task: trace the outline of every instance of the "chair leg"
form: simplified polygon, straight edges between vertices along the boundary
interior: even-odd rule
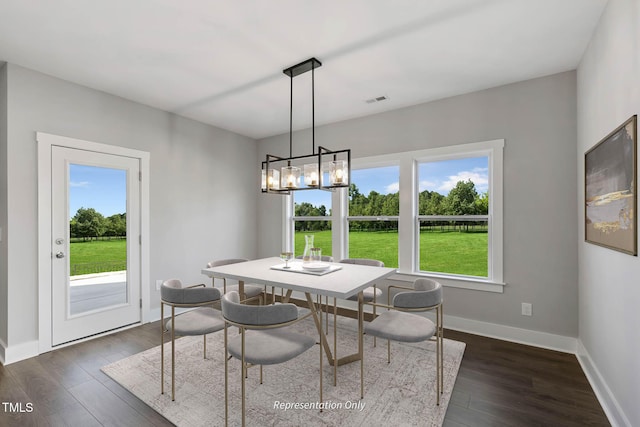
[[[175,401],[175,306],[172,305],[171,309],[172,323],[171,333],[172,351],[172,369],[171,373],[172,379],[172,401]]]
[[[206,339],[206,335],[207,334],[203,335],[203,359],[205,359],[206,361],[207,356]]]
[[[322,304],[322,296],[320,295],[316,295],[316,304],[318,309],[316,311],[318,315],[319,319],[320,326],[322,326],[323,313]]]
[[[440,380],[441,381],[440,386],[440,393],[443,394],[444,384],[444,366],[443,368],[444,362],[444,347],[443,314],[443,308],[441,303],[439,310],[440,335],[440,367],[441,371]]]
[[[377,292],[376,285],[373,285],[374,294],[373,299],[374,306],[373,307],[373,320],[375,320],[376,316],[376,305],[375,305],[377,301]],[[374,347],[378,346],[377,345],[376,336],[373,337]]]
[[[227,324],[225,321],[224,328],[224,351],[225,373],[224,379],[225,387],[225,393],[224,391],[225,399],[225,427],[228,425],[228,368],[227,345],[227,339],[228,337]]]
[[[391,351],[390,340],[387,340],[388,348],[388,362],[390,365]]]
[[[242,413],[242,426],[245,427],[245,377],[246,373],[245,352],[245,332],[244,328],[241,328],[241,350],[242,354],[241,361],[241,385],[242,405],[241,409]]]
[[[364,397],[364,381],[363,377],[364,371],[364,351],[361,358],[360,356],[360,367],[361,373],[360,377],[361,383],[361,399],[365,398]]]
[[[319,336],[319,355],[320,361],[319,359],[320,375],[320,398],[319,402],[323,403],[323,349],[322,334],[324,333],[321,329]],[[329,317],[328,309],[328,305],[326,305],[327,313],[326,312],[327,322]],[[322,307],[322,297],[320,296],[321,301],[320,302]],[[321,405],[320,412],[324,411],[323,410]],[[328,296],[326,301],[328,304]]]
[[[338,361],[337,352],[337,300],[338,299],[334,298],[333,310],[334,318],[333,332],[334,338],[334,355],[333,353],[334,363],[333,365],[334,369],[334,386],[337,386],[337,364],[338,366],[337,359]]]
[[[161,350],[161,394],[164,394],[164,331],[164,304],[161,300],[161,316],[160,320],[161,338],[160,342]]]
[[[328,296],[325,296],[325,302],[326,316],[326,320],[325,318],[326,323],[325,334],[328,334],[329,326],[328,322],[329,316],[329,303]]]

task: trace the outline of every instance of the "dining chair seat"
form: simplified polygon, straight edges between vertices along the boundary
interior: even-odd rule
[[[270,365],[283,363],[298,356],[314,346],[316,342],[315,338],[310,336],[285,330],[272,330],[266,331],[252,330],[246,332],[245,351],[245,362],[256,365]],[[240,334],[228,340],[228,350],[231,355],[240,360],[242,356],[242,340]]]
[[[383,293],[382,290],[376,287],[368,287],[363,290],[363,298],[364,302],[371,302],[377,300],[377,298],[381,297]],[[357,293],[356,295],[350,297],[346,300],[353,301],[357,301],[358,299]]]
[[[430,339],[436,333],[436,325],[430,320],[421,316],[404,312],[396,311],[387,311],[382,313],[374,320],[366,324],[364,330],[365,334],[402,342],[421,342]]]
[[[182,314],[175,317],[175,327],[174,331],[176,335],[182,336],[193,335],[204,335],[219,331],[223,329],[225,323],[220,311],[210,307],[202,307]],[[170,318],[166,323],[166,330],[171,330],[172,326],[172,321]]]

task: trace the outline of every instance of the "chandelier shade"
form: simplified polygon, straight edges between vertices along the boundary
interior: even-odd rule
[[[293,191],[317,189],[326,190],[348,187],[351,180],[351,149],[331,150],[321,146],[316,147],[315,142],[315,69],[323,64],[315,58],[311,58],[282,71],[290,78],[290,117],[289,140],[289,156],[285,157],[268,154],[262,163],[261,180],[261,189],[262,193],[283,194],[289,194]],[[312,73],[311,83],[312,95],[312,149],[310,154],[298,156],[292,156],[293,140],[293,78],[308,71]]]

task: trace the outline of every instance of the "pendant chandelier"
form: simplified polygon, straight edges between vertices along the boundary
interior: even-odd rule
[[[315,58],[311,58],[298,64],[283,70],[283,73],[290,77],[290,118],[289,141],[289,157],[284,157],[266,154],[266,159],[262,162],[261,181],[261,189],[263,193],[288,194],[292,191],[317,189],[326,190],[348,187],[351,180],[351,149],[333,151],[321,146],[315,147],[315,104],[314,71],[323,64]],[[296,156],[292,156],[293,136],[293,78],[308,71],[312,72],[312,147],[311,154]]]

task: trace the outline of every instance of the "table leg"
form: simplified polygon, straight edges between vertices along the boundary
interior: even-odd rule
[[[240,301],[244,301],[245,300],[244,285],[244,281],[240,280],[239,282],[238,280],[238,289],[239,293]]]
[[[292,294],[293,291],[289,289],[286,294],[287,295],[282,296],[282,303],[288,303]],[[309,302],[309,304],[312,304],[312,302]]]
[[[320,336],[320,342],[324,349],[327,356],[328,361],[332,366],[335,363],[326,337],[322,331],[322,324],[317,314],[316,308],[310,293],[305,293],[308,305],[312,313],[313,318],[318,332]],[[292,291],[288,291],[287,295],[288,294]]]

